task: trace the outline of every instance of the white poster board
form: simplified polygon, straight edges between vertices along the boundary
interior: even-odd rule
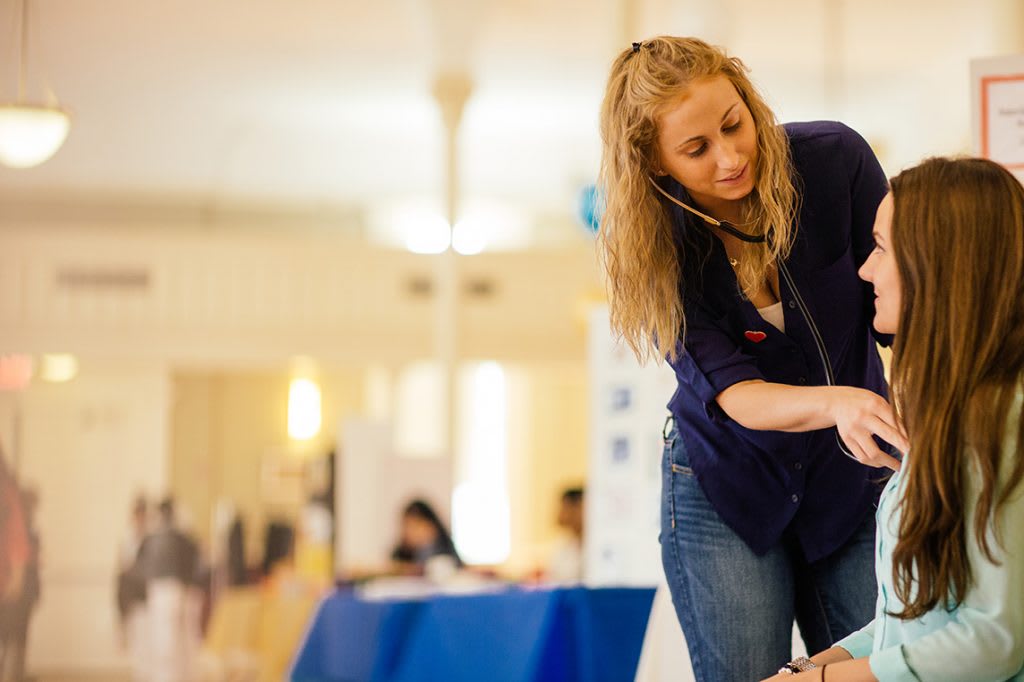
[[[971,60],[972,95],[972,121],[974,153],[1002,164],[1024,182],[1024,55]]]
[[[662,439],[662,428],[668,412],[665,406],[676,388],[674,372],[665,364],[641,367],[628,347],[614,342],[610,331],[607,306],[593,308],[589,317],[590,455],[586,502],[586,538],[584,556],[584,580],[589,585],[657,585],[662,573],[659,542]]]

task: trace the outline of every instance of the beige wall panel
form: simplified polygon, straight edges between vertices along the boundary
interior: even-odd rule
[[[433,356],[436,319],[436,257],[378,249],[354,239],[324,236],[301,239],[289,234],[205,233],[185,228],[172,239],[167,230],[82,229],[39,228],[29,231],[0,230],[0,252],[10,259],[1,283],[9,284],[0,300],[0,350],[34,351],[56,349],[113,358],[138,357],[180,363],[265,364],[303,353],[342,364],[398,363]],[[574,361],[583,347],[583,324],[574,316],[580,298],[593,293],[598,283],[592,243],[582,240],[577,248],[456,258],[458,286],[457,332],[459,357],[501,357],[523,361]],[[427,292],[415,293],[416,281],[426,286]]]

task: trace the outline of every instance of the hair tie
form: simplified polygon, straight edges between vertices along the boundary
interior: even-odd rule
[[[639,52],[642,45],[642,43],[640,42],[633,42],[632,45],[632,50],[634,54]]]

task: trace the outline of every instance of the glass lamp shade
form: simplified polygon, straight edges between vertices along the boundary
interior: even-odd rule
[[[67,136],[70,124],[70,118],[66,112],[58,108],[17,104],[0,105],[0,163],[13,168],[27,168],[40,164],[48,159],[60,148]]]

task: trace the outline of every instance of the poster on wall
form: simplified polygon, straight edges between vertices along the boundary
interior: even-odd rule
[[[1024,182],[1024,55],[971,60],[972,95],[972,123],[974,146],[974,153],[1002,164]]]

